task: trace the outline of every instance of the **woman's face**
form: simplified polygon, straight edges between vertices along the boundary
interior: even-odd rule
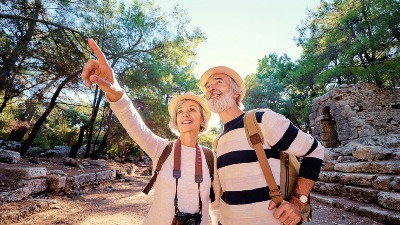
[[[188,132],[194,132],[192,131],[199,132],[200,130],[200,126],[203,121],[202,114],[201,116],[200,106],[196,101],[192,100],[186,100],[185,102],[180,105],[177,109],[176,113],[177,117],[177,123],[180,134]]]

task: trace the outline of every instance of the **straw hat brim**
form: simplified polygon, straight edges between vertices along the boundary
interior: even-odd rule
[[[206,92],[206,88],[205,86],[209,78],[214,74],[224,74],[230,77],[237,83],[240,88],[242,92],[241,99],[242,100],[245,94],[245,89],[244,82],[241,76],[234,70],[228,67],[222,66],[218,66],[216,67],[210,68],[210,69],[203,73],[203,74],[200,79],[200,82],[201,88],[205,94]]]
[[[181,95],[180,95],[173,98],[171,100],[168,107],[168,111],[170,116],[173,117],[171,116],[175,113],[175,109],[178,102],[182,100],[193,100],[197,102],[204,110],[206,114],[207,118],[207,120],[210,120],[211,114],[211,113],[207,106],[206,101],[202,98],[198,96],[193,93],[186,93]]]

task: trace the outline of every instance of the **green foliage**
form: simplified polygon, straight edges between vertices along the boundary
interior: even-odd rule
[[[290,119],[301,128],[309,131],[308,122],[308,117],[313,99],[325,93],[332,88],[344,84],[354,84],[360,82],[371,82],[380,86],[399,87],[400,75],[400,2],[396,0],[333,0],[331,1],[322,1],[319,7],[314,11],[310,11],[307,19],[298,28],[299,34],[296,40],[298,45],[303,48],[303,54],[299,60],[292,62],[286,55],[279,57],[275,54],[270,54],[260,60],[256,73],[246,78],[247,93],[244,102],[246,108],[266,107],[281,113]]]
[[[399,86],[400,72],[398,66],[390,67],[387,65],[395,65],[398,60],[400,51],[399,49],[400,41],[399,31],[400,17],[400,2],[395,0],[360,0],[362,1],[350,0],[345,1],[339,0],[332,1],[321,1],[321,6],[314,12],[310,12],[308,20],[299,28],[300,35],[296,42],[304,49],[304,54],[307,59],[310,54],[316,58],[319,66],[315,75],[319,84],[331,83],[339,85],[343,83],[349,84],[359,82],[372,82],[382,86]]]
[[[7,101],[16,97],[30,99],[20,106],[22,110],[16,115],[21,121],[31,117],[33,123],[47,109],[51,96],[61,80],[82,68],[86,60],[93,55],[82,38],[91,37],[95,39],[104,52],[118,79],[134,102],[148,126],[159,136],[173,137],[168,128],[169,116],[167,112],[168,100],[173,96],[189,90],[198,92],[199,88],[193,74],[194,60],[198,44],[205,40],[204,34],[198,29],[190,31],[186,28],[189,22],[184,11],[176,8],[171,12],[164,12],[154,5],[153,1],[135,1],[131,2],[110,0],[102,1],[76,1],[17,1],[0,3],[0,11],[4,13],[0,21],[3,26],[0,32],[0,55],[2,62],[7,62],[0,69],[9,69],[7,80],[0,80],[7,88],[0,90],[0,96]],[[86,99],[82,102],[81,94],[89,93],[86,89],[82,91],[82,84],[79,76],[74,76],[59,97],[58,102],[70,104],[82,103],[83,107],[68,107],[58,104],[48,117],[34,143],[41,146],[68,145],[76,141],[79,127],[87,123],[91,113],[90,106]],[[102,111],[94,123],[93,143],[99,143],[109,125],[106,120],[107,114]],[[131,140],[115,119],[110,140],[116,143]],[[22,15],[30,19],[15,19],[15,15]],[[0,133],[6,138],[8,130],[2,129]],[[2,107],[0,105],[0,114],[6,114]],[[7,127],[10,121],[1,119]],[[21,57],[9,57],[13,54]],[[26,109],[36,109],[31,111]]]

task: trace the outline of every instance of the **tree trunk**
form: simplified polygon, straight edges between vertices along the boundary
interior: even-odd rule
[[[109,107],[109,113],[107,118],[107,122],[108,126],[106,131],[104,135],[101,143],[96,151],[94,151],[91,157],[91,159],[98,160],[102,152],[106,149],[108,140],[108,137],[111,131],[112,125],[112,117],[113,113],[111,109]]]
[[[76,159],[79,148],[82,146],[83,142],[84,132],[93,125],[97,116],[98,111],[101,100],[102,100],[103,93],[100,89],[99,96],[96,101],[96,96],[94,103],[96,104],[92,111],[92,115],[90,121],[82,126],[81,125],[80,130],[77,142],[71,147],[71,150],[69,154],[69,157],[74,158]],[[97,86],[96,87],[96,92],[99,90]],[[97,95],[98,94],[94,95],[97,96]]]
[[[6,94],[3,99],[3,101],[0,106],[0,115],[2,113],[7,104],[7,102],[12,98],[9,98]]]
[[[68,82],[77,77],[77,75],[81,72],[79,71],[78,71],[65,78],[57,88],[51,100],[49,105],[45,111],[38,120],[33,127],[31,132],[28,137],[23,143],[18,150],[21,155],[25,155],[27,151],[33,142],[40,129],[42,125],[46,120],[47,116],[49,115],[56,104],[56,100],[58,97],[61,91]]]
[[[89,131],[86,135],[87,139],[86,149],[84,154],[84,158],[88,158],[90,155],[92,149],[93,129],[93,125],[89,127]],[[97,102],[97,97],[99,89],[97,85],[95,91],[94,95],[94,99],[92,107],[92,115],[93,115],[96,108]],[[101,125],[100,128],[101,130]],[[100,96],[99,97],[100,99]]]

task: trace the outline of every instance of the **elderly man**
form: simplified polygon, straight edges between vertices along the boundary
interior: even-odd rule
[[[243,80],[239,74],[229,67],[219,66],[207,70],[200,79],[201,87],[206,95],[208,108],[218,114],[224,125],[224,129],[220,136],[216,150],[217,156],[217,172],[221,190],[215,192],[219,194],[219,204],[215,204],[211,210],[213,221],[219,220],[219,224],[225,225],[262,224],[284,224],[295,225],[301,222],[301,212],[321,169],[324,152],[324,147],[314,138],[298,129],[284,116],[267,109],[260,110],[255,114],[265,140],[264,147],[276,183],[280,185],[280,156],[279,151],[283,151],[291,155],[302,157],[299,175],[296,186],[289,200],[283,202],[277,209],[269,194],[269,189],[254,151],[248,144],[243,122],[244,114],[243,107],[241,102],[245,94],[245,88]]]

